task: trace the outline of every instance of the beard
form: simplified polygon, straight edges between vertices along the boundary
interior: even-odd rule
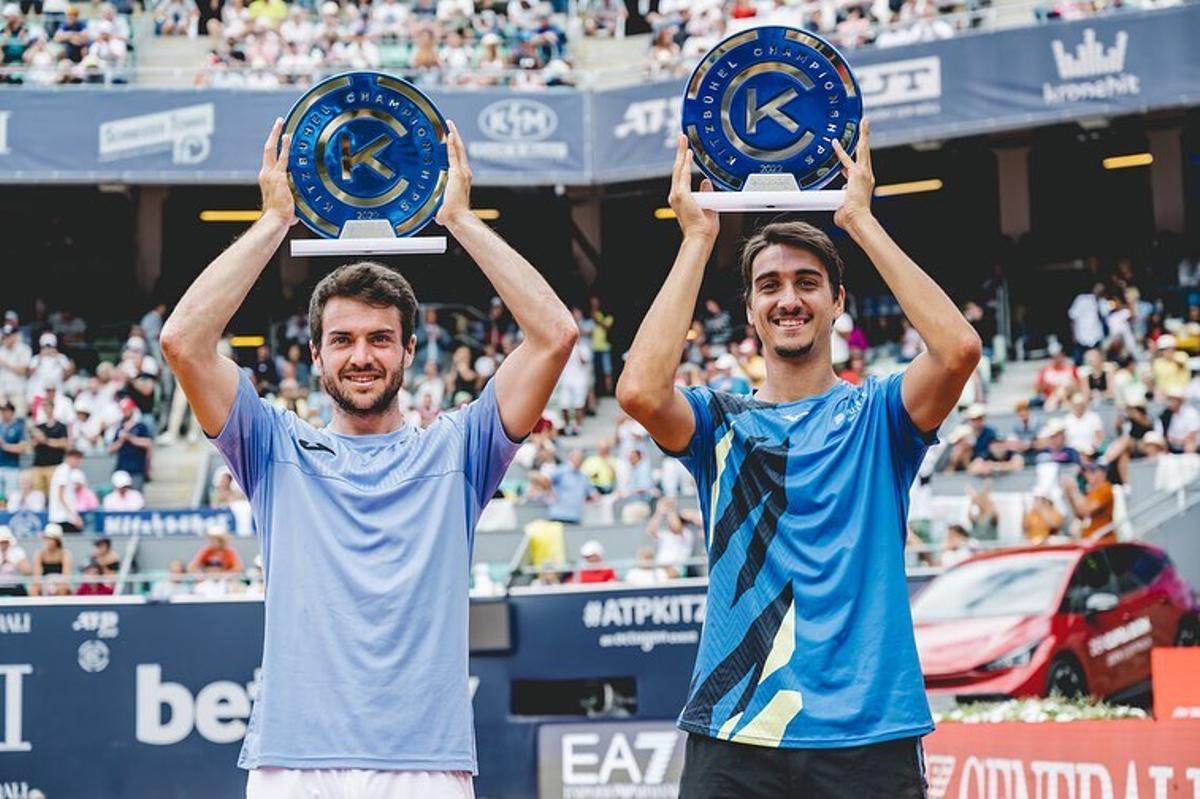
[[[404,376],[403,370],[399,369],[388,379],[380,393],[372,400],[369,395],[364,397],[356,397],[342,390],[340,382],[332,377],[324,374],[321,378],[322,389],[329,395],[341,410],[351,416],[364,417],[377,415],[386,411],[394,402],[403,382]]]
[[[809,344],[798,347],[784,347],[778,346],[774,347],[775,354],[781,358],[788,359],[794,359],[806,357],[812,352],[813,344],[811,341]]]

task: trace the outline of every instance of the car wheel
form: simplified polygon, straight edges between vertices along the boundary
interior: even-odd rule
[[[1200,620],[1195,616],[1188,616],[1181,619],[1175,642],[1175,646],[1180,647],[1191,647],[1200,646]]]
[[[1087,695],[1087,689],[1086,678],[1080,665],[1076,659],[1068,655],[1060,655],[1054,659],[1050,667],[1047,682],[1047,695],[1056,695],[1069,699],[1079,698]]]

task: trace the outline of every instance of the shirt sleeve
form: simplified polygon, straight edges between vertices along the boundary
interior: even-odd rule
[[[224,426],[213,442],[247,498],[251,498],[270,461],[275,415],[266,403],[259,399],[248,377],[239,376],[239,383],[234,402]]]
[[[659,446],[665,454],[679,459],[696,480],[702,494],[708,490],[716,469],[716,460],[714,430],[714,423],[711,411],[712,390],[703,386],[675,387],[688,402],[693,416],[694,432],[686,448],[680,452],[673,452]]]
[[[909,486],[914,478],[927,449],[938,441],[936,429],[927,433],[920,431],[911,418],[903,402],[902,387],[904,372],[899,372],[884,378],[880,385],[883,392],[890,437],[901,467],[900,476],[904,486]]]
[[[479,397],[459,412],[451,414],[455,424],[462,430],[464,441],[464,468],[478,504],[482,507],[489,501],[503,477],[521,442],[511,439],[503,426],[494,389],[494,381],[488,381]]]

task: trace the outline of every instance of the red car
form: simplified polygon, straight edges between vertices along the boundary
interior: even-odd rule
[[[964,701],[1059,694],[1069,697],[1088,695],[1119,700],[1144,693],[1150,685],[1150,648],[1157,646],[1196,646],[1200,640],[1200,611],[1195,594],[1162,550],[1138,542],[1092,546],[1077,544],[1023,548],[977,556],[938,575],[914,599],[912,608],[921,663],[930,700],[955,698]]]

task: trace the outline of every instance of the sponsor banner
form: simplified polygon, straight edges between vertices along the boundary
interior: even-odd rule
[[[1151,670],[1153,685],[1154,714],[1157,719],[1194,720],[1200,726],[1200,679],[1196,679],[1200,671],[1200,648],[1192,647],[1182,648],[1154,648],[1151,652]]]
[[[1200,722],[1178,721],[1113,720],[1058,723],[943,724],[925,740],[926,770],[930,799],[1130,799],[1136,797],[1159,799],[1190,799],[1200,795]]]
[[[161,537],[202,535],[212,526],[217,525],[230,532],[236,531],[235,516],[228,509],[198,508],[110,512],[96,511],[84,513],[85,532],[115,537],[135,535]],[[0,524],[8,525],[17,537],[35,537],[45,528],[49,516],[44,512],[19,511],[15,512],[0,512]]]
[[[538,733],[538,799],[664,799],[677,797],[683,767],[685,734],[668,722],[604,722],[587,724],[542,725]]]
[[[865,48],[846,55],[861,87],[866,114],[874,121],[873,142],[883,146],[1026,128],[1070,120],[1193,105],[1200,102],[1200,53],[1190,32],[1200,29],[1200,3],[1171,8],[1113,13],[1087,19],[985,33],[894,48]],[[16,89],[0,94],[0,182],[252,183],[257,173],[261,142],[274,117],[284,115],[299,94],[290,90],[264,91],[67,87],[59,89]],[[685,80],[678,78],[604,90],[551,89],[538,92],[432,89],[429,93],[445,115],[457,122],[468,146],[476,181],[482,185],[591,184],[669,175]]]

